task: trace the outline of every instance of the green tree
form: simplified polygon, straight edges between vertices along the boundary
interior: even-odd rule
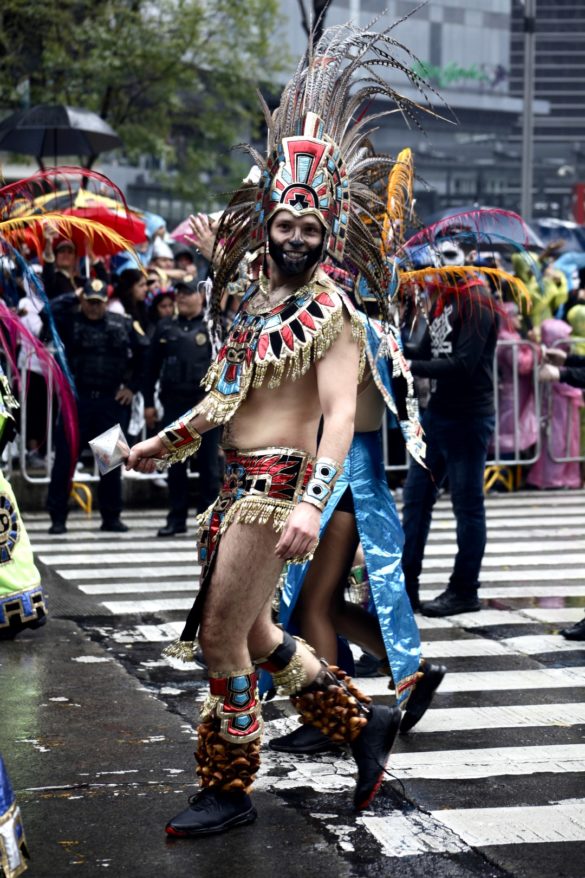
[[[165,158],[167,166],[177,168],[176,188],[197,200],[216,187],[229,188],[241,172],[243,162],[229,148],[244,134],[252,134],[260,118],[256,87],[269,85],[283,58],[276,44],[278,0],[97,0],[2,0],[0,7],[0,107],[7,110],[40,103],[64,103],[96,110],[120,134],[130,157],[145,153]]]

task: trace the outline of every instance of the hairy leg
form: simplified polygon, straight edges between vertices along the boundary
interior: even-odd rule
[[[282,568],[282,561],[273,553],[278,537],[269,525],[253,525],[236,523],[230,525],[221,539],[209,589],[205,602],[200,634],[200,643],[210,670],[215,672],[248,667],[251,663],[247,642],[249,632],[274,589]]]
[[[250,667],[255,659],[272,651],[282,640],[282,631],[272,622],[270,605],[282,566],[282,561],[273,553],[279,536],[270,525],[253,525],[234,522],[227,530],[221,540],[209,590],[205,603],[199,640],[211,673],[221,673]],[[299,651],[309,680],[316,676],[320,668],[319,663],[307,649],[299,645]],[[243,571],[253,571],[247,576]]]

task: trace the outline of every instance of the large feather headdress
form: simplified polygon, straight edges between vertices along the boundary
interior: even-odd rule
[[[359,29],[351,23],[326,29],[316,45],[310,44],[282,95],[278,108],[272,113],[261,98],[268,130],[267,157],[251,147],[245,147],[260,169],[260,184],[246,183],[236,191],[222,217],[217,237],[222,243],[221,257],[217,261],[214,286],[214,301],[218,301],[227,282],[232,278],[245,253],[261,246],[265,241],[267,223],[277,210],[289,210],[298,214],[314,213],[326,229],[325,246],[329,258],[363,277],[366,284],[380,302],[382,314],[386,312],[387,260],[382,244],[385,201],[372,187],[388,175],[396,160],[386,155],[373,155],[368,140],[374,129],[372,123],[395,112],[420,129],[418,115],[431,109],[400,94],[381,76],[386,68],[398,69],[424,99],[431,89],[411,68],[414,55],[391,35],[395,23],[381,32]],[[370,109],[377,98],[390,103],[374,112]]]

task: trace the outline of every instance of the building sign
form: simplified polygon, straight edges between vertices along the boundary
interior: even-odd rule
[[[467,85],[476,84],[482,88],[494,89],[508,79],[508,70],[502,65],[473,65],[469,67],[463,67],[454,62],[442,67],[423,62],[418,60],[412,67],[413,72],[430,83],[440,88],[452,87],[463,82]]]

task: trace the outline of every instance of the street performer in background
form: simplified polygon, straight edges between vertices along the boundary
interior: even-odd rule
[[[358,811],[368,806],[377,792],[400,721],[400,709],[370,703],[341,669],[321,661],[303,641],[284,632],[271,621],[271,602],[284,562],[304,561],[316,548],[322,513],[339,477],[353,437],[357,386],[365,362],[365,333],[349,299],[319,267],[325,256],[360,273],[389,324],[385,293],[389,274],[377,219],[385,206],[371,190],[371,182],[386,176],[393,159],[375,156],[362,147],[369,117],[363,106],[378,92],[413,117],[415,108],[377,77],[368,79],[376,65],[400,67],[411,80],[409,66],[392,58],[396,45],[388,30],[378,35],[346,26],[329,29],[301,62],[272,117],[266,110],[269,133],[268,160],[251,151],[261,170],[260,183],[241,186],[222,217],[217,236],[223,247],[215,270],[212,313],[217,318],[221,296],[246,252],[257,250],[263,270],[249,284],[227,338],[205,380],[207,394],[203,401],[153,438],[133,446],[126,467],[151,473],[160,457],[173,464],[198,450],[201,434],[223,423],[226,464],[224,485],[215,504],[200,517],[201,588],[179,641],[166,654],[190,658],[197,635],[209,669],[210,691],[198,726],[197,771],[203,788],[165,828],[171,836],[195,836],[219,832],[255,819],[256,813],[248,794],[258,768],[262,719],[257,690],[257,667],[269,670],[280,692],[290,695],[304,722],[314,725],[334,741],[350,743],[359,774],[353,803]],[[350,85],[361,76],[368,82],[350,96]]]

